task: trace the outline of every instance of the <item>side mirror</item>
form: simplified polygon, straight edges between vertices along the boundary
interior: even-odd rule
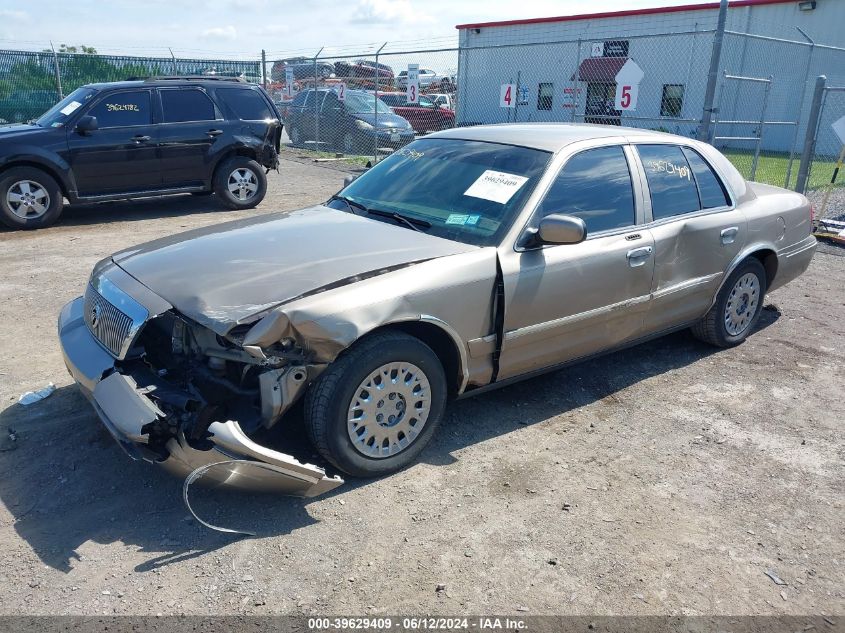
[[[85,115],[80,118],[76,125],[76,129],[80,134],[84,135],[98,129],[98,122],[96,117],[89,115]]]
[[[353,181],[357,179],[359,177],[356,175],[351,175],[351,174],[344,177],[344,188],[350,185]]]
[[[584,241],[587,235],[586,223],[580,218],[562,214],[551,214],[541,219],[537,232],[537,237],[541,243],[550,244],[576,244]]]

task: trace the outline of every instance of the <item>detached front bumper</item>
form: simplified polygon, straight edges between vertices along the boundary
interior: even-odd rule
[[[339,477],[327,477],[323,469],[313,465],[300,463],[295,458],[257,444],[246,435],[236,421],[213,422],[208,429],[213,448],[201,450],[190,445],[181,432],[166,443],[166,455],[151,449],[145,427],[164,416],[152,399],[145,395],[149,388],[139,389],[132,377],[120,373],[115,360],[96,340],[86,325],[83,316],[83,300],[80,296],[63,307],[58,320],[58,333],[67,369],[110,433],[131,458],[155,463],[175,475],[185,477],[198,468],[212,464],[220,464],[208,470],[200,481],[206,484],[231,486],[243,489],[268,491],[296,496],[313,497],[328,491],[344,483]]]

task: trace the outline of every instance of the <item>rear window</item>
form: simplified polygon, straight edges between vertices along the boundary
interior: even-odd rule
[[[218,88],[217,93],[220,97],[239,119],[254,121],[271,119],[275,117],[268,104],[263,97],[257,90],[251,89]]]
[[[163,113],[163,119],[164,123],[179,122],[204,121],[216,120],[215,106],[205,93],[197,89],[164,89],[160,91]]]

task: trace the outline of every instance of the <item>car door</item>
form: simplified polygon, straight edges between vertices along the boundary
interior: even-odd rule
[[[97,119],[98,129],[83,134],[75,130],[68,130],[69,160],[79,196],[93,196],[161,189],[161,172],[158,148],[158,126],[154,124],[152,112],[152,89],[131,89],[107,93],[94,102],[85,113]]]
[[[641,144],[635,146],[645,175],[649,205],[648,216],[651,222],[648,226],[655,239],[655,271],[652,289],[653,300],[644,325],[648,332],[657,332],[694,321],[706,313],[727,270],[747,240],[747,228],[744,214],[733,205],[728,190],[716,172],[695,149],[671,144]]]
[[[163,186],[168,187],[203,185],[209,178],[210,166],[213,161],[213,145],[224,133],[224,120],[215,105],[205,91],[199,87],[158,88],[158,94],[161,106],[161,120],[159,144]]]
[[[587,238],[579,244],[548,245],[538,248],[500,249],[505,301],[504,336],[500,359],[499,379],[515,376],[599,352],[640,336],[649,299],[654,264],[652,235],[639,224],[643,218],[641,180],[632,176],[630,149],[618,144],[582,150],[571,156],[561,169],[533,215],[530,226],[536,227],[542,217],[556,212],[583,218],[587,227]]]

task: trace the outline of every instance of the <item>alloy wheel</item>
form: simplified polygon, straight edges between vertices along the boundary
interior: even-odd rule
[[[50,207],[51,199],[45,187],[36,181],[28,180],[22,180],[14,183],[7,191],[6,200],[9,208],[14,215],[25,220],[38,218],[44,215]]]
[[[247,168],[238,168],[229,175],[227,186],[230,193],[237,199],[242,202],[251,198],[258,190],[258,179],[255,173],[251,170]]]
[[[749,326],[756,312],[760,297],[760,283],[758,277],[753,273],[745,273],[736,283],[731,291],[725,306],[724,321],[726,330],[730,336],[737,336],[743,333]]]

